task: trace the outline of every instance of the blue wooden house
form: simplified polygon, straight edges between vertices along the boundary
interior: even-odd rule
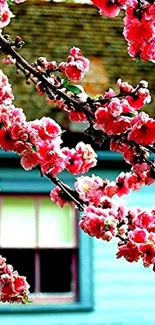
[[[12,263],[22,275],[26,275],[31,285],[31,290],[33,298],[33,303],[28,305],[14,305],[0,304],[0,324],[5,325],[127,325],[155,325],[155,275],[151,269],[144,269],[140,263],[130,264],[123,260],[116,260],[115,256],[116,248],[116,242],[105,243],[101,240],[91,238],[80,230],[77,225],[79,216],[77,211],[73,211],[70,207],[62,209],[56,207],[49,199],[49,195],[52,185],[48,179],[40,177],[38,171],[34,170],[27,172],[21,169],[18,156],[11,153],[0,152],[0,254],[7,257],[8,263]],[[106,178],[114,179],[122,169],[127,169],[120,155],[106,152],[98,152],[99,160],[99,166],[92,172]],[[126,203],[131,206],[137,205],[150,208],[154,203],[154,196],[155,186],[153,185],[132,194],[125,198]],[[71,185],[74,179],[67,173],[62,173],[61,179]]]

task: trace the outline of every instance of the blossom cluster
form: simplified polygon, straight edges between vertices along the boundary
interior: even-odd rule
[[[48,61],[46,57],[39,57],[32,65],[38,73],[43,73],[47,80],[52,86],[49,91],[48,86],[44,84],[44,80],[41,81],[39,80],[36,85],[36,89],[41,96],[47,94],[46,100],[51,103],[58,107],[69,114],[69,119],[74,122],[87,122],[87,118],[85,113],[81,110],[80,105],[70,105],[66,99],[69,98],[74,100],[76,98],[77,103],[81,104],[87,100],[88,96],[81,85],[70,84],[70,82],[75,82],[79,81],[83,78],[85,73],[89,70],[89,60],[85,57],[83,55],[81,51],[78,47],[72,47],[70,50],[69,55],[65,61],[59,63],[58,65],[56,61]],[[3,63],[10,64],[15,63],[15,60],[9,55],[7,55]],[[60,77],[60,73],[63,74],[64,79]],[[56,92],[56,89],[59,90],[59,93]],[[64,98],[63,94],[67,95]]]
[[[119,90],[118,94],[111,88],[97,100],[92,101],[92,107],[88,102],[89,98],[81,88],[81,94],[75,95],[70,91],[70,97],[76,100],[77,105],[68,105],[64,99],[57,96],[52,96],[54,97],[51,101],[63,110],[68,112],[70,120],[77,122],[89,122],[88,115],[90,116],[93,125],[93,129],[97,131],[102,131],[106,136],[110,137],[112,143],[111,147],[113,149],[114,137],[120,136],[124,135],[125,147],[129,141],[128,150],[133,150],[133,141],[140,145],[152,145],[155,141],[155,123],[154,119],[149,117],[149,115],[139,110],[146,104],[150,103],[151,99],[150,93],[148,87],[148,82],[141,80],[136,87],[134,87],[126,82],[124,82],[120,79],[117,80],[117,86]],[[40,81],[37,86],[42,94],[42,90],[40,88]],[[66,88],[60,90],[66,94]],[[121,141],[121,148],[122,146],[122,139]],[[89,104],[89,110],[87,108]]]
[[[115,1],[111,0],[92,0],[93,4],[100,9],[100,14],[107,16],[111,18],[116,17],[119,13],[122,8],[125,12],[124,25],[124,29],[123,34],[128,44],[128,53],[135,59],[149,60],[150,61],[155,62],[155,6],[154,1],[128,0],[119,0]]]
[[[59,107],[60,109],[68,112],[70,120],[76,122],[89,122],[88,114],[92,120],[93,129],[101,131],[107,136],[111,138],[112,144],[114,136],[125,135],[126,143],[129,141],[135,142],[140,145],[152,145],[155,141],[155,121],[146,113],[139,111],[144,105],[150,103],[151,99],[150,93],[148,88],[148,84],[145,80],[141,80],[138,85],[134,87],[126,82],[122,82],[119,78],[116,86],[120,89],[118,94],[111,88],[101,96],[101,100],[92,101],[92,107],[88,102],[89,98],[81,88],[81,94],[75,95],[70,90],[70,97],[76,100],[77,105],[68,105],[65,99],[53,95],[53,99],[49,96],[51,101]],[[36,87],[39,87],[39,91],[42,95],[42,90],[39,82]],[[61,88],[62,93],[66,93],[66,88]],[[89,104],[89,110],[87,108]],[[57,81],[55,81],[56,86]],[[133,149],[133,144],[131,149]]]
[[[121,205],[115,204],[108,198],[103,199],[103,203],[102,207],[95,207],[89,204],[84,210],[84,213],[79,223],[80,227],[87,233],[91,236],[102,239],[108,241],[115,237],[117,237],[121,239],[118,244],[117,258],[123,257],[129,262],[136,262],[140,259],[142,259],[144,267],[149,267],[151,264],[153,267],[153,271],[155,271],[155,210],[148,211],[144,211],[139,208],[126,209]]]
[[[12,265],[6,263],[6,259],[4,258],[0,255],[0,300],[1,302],[5,302],[14,303],[12,302],[21,303],[25,304],[28,300],[29,288],[30,287],[26,280],[25,276],[20,276],[17,271],[14,271]]]
[[[144,266],[147,267],[153,264],[153,269],[155,272],[155,210],[149,211],[144,211],[140,208],[128,209],[117,200],[115,198],[116,196],[121,197],[128,194],[132,191],[138,190],[143,186],[152,184],[155,180],[155,163],[147,160],[148,155],[147,151],[137,151],[136,146],[129,142],[125,142],[124,139],[118,137],[116,141],[115,137],[111,141],[111,150],[114,150],[123,153],[124,159],[132,165],[130,172],[122,172],[117,176],[116,181],[110,181],[94,175],[90,176],[82,176],[78,177],[74,185],[80,199],[83,203],[84,209],[83,207],[84,213],[81,217],[79,224],[82,230],[91,236],[107,241],[109,241],[115,237],[121,238],[119,240],[117,258],[123,257],[130,262],[137,261],[142,258]],[[65,206],[68,202],[62,191],[57,187],[50,192],[51,199],[61,207]]]
[[[75,186],[76,190],[84,204],[84,210],[80,220],[79,225],[84,232],[93,237],[107,241],[107,242],[111,240],[115,237],[119,237],[117,257],[118,258],[124,257],[128,262],[136,262],[140,259],[142,259],[144,267],[154,266],[152,267],[155,272],[155,210],[148,211],[140,208],[127,208],[122,203],[112,198],[115,194],[121,196],[128,193],[133,186],[132,181],[136,187],[138,173],[134,175],[122,173],[117,177],[116,182],[110,182],[98,176],[92,175],[91,177],[85,176],[78,177]],[[51,191],[51,199],[56,202],[59,206],[64,207],[67,203],[67,201],[63,195],[62,191],[57,187]],[[140,165],[135,168],[140,168]]]
[[[83,56],[80,49],[76,47],[74,47],[70,49],[70,53],[65,62],[61,62],[58,64],[54,61],[48,61],[46,57],[39,57],[36,62],[33,63],[33,67],[35,67],[37,71],[42,72],[45,74],[51,84],[59,89],[64,92],[68,93],[68,91],[71,96],[72,95],[71,91],[78,91],[78,94],[82,93],[81,87],[70,86],[68,81],[72,81],[76,82],[81,80],[84,76],[85,72],[89,72],[89,60]],[[61,105],[64,110],[68,110],[68,106],[63,104],[65,103],[57,96],[52,91],[47,99],[48,101],[51,100],[61,108]],[[36,88],[38,91],[40,95],[42,95],[46,92],[46,88],[44,86],[43,82],[39,81],[36,86]],[[53,73],[55,72],[59,72],[64,74],[66,79],[62,79],[62,80]]]
[[[4,151],[12,150],[21,155],[21,164],[25,170],[29,170],[38,165],[42,173],[49,173],[54,176],[66,169],[67,170],[74,174],[78,174],[87,172],[92,167],[96,165],[96,154],[90,145],[85,144],[81,142],[77,144],[75,149],[63,148],[61,146],[62,142],[61,137],[62,132],[60,127],[53,119],[46,117],[40,118],[42,119],[27,122],[25,114],[21,108],[17,108],[11,103],[12,95],[11,88],[6,76],[0,70],[0,74],[2,82],[2,93],[0,105],[0,146]]]
[[[128,43],[128,53],[134,58],[139,58],[146,61],[148,60],[155,63],[155,4],[146,1],[142,2],[139,9],[138,1],[132,3],[128,7],[125,13],[124,24],[124,30],[123,34]]]
[[[89,60],[83,56],[79,48],[75,47],[74,47],[70,50],[70,54],[67,58],[66,62],[62,62],[59,64],[59,68],[61,72],[65,73],[66,76],[72,81],[79,81],[84,77],[84,73],[89,71]]]
[[[153,269],[155,272],[155,215],[155,210],[153,209],[150,211],[141,211],[143,210],[137,208],[130,211],[128,211],[129,227],[130,230],[128,234],[128,240],[125,245],[121,244],[119,248],[119,253],[118,251],[117,256],[118,258],[123,257],[122,256],[126,258],[129,262],[136,261],[141,257],[143,261],[145,267],[147,267],[151,264],[153,264]]]
[[[107,241],[109,241],[115,237],[119,238],[117,258],[124,257],[129,262],[137,261],[141,258],[145,267],[152,265],[155,272],[155,210],[147,211],[140,208],[133,208],[129,209],[117,200],[113,198],[116,194],[119,197],[129,193],[132,190],[137,190],[141,186],[145,184],[150,185],[155,179],[150,177],[148,168],[145,164],[136,164],[131,173],[122,173],[117,177],[116,182],[107,180],[95,175],[89,176],[80,176],[75,183],[75,188],[80,198],[84,204],[84,212],[79,223],[82,230],[91,236]],[[58,187],[57,187],[51,191],[51,199],[62,207],[66,205],[67,201]]]
[[[108,136],[120,135],[121,134],[126,134],[127,140],[134,141],[138,143],[143,145],[152,144],[155,142],[155,121],[147,114],[143,112],[138,113],[137,111],[145,105],[145,104],[150,102],[151,100],[150,94],[148,89],[148,85],[146,81],[140,81],[137,87],[138,88],[134,88],[126,82],[122,82],[119,78],[117,84],[120,89],[120,94],[124,95],[124,98],[118,97],[116,96],[115,92],[111,90],[103,96],[103,104],[100,103],[96,105],[95,118],[95,123],[94,128],[104,131]],[[109,100],[105,100],[109,97]]]

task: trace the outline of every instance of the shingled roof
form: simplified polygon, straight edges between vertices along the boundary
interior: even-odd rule
[[[73,45],[81,48],[84,55],[90,59],[92,63],[90,71],[87,75],[85,81],[87,89],[90,93],[101,93],[110,87],[115,87],[116,80],[120,77],[123,80],[131,82],[135,85],[140,79],[148,79],[151,90],[155,92],[155,84],[153,72],[154,64],[152,63],[140,62],[137,64],[128,56],[126,43],[122,35],[122,31],[123,25],[121,16],[114,19],[99,16],[98,9],[91,5],[83,4],[59,2],[35,0],[30,0],[20,5],[13,6],[12,10],[16,16],[8,27],[4,29],[4,32],[9,33],[13,39],[16,35],[20,35],[27,44],[19,51],[29,62],[33,62],[38,56],[45,56],[50,60],[55,60],[59,62],[67,57],[69,50]],[[21,81],[21,77],[17,77],[11,70],[15,68],[5,68],[16,85],[14,87],[15,91],[18,95],[15,104],[25,107],[34,108],[26,112],[30,118],[42,116],[41,106],[44,106],[44,110],[48,115],[49,106],[46,108],[45,102],[41,99],[38,100],[38,96],[32,89],[32,87],[25,87]],[[154,104],[151,104],[150,111]]]

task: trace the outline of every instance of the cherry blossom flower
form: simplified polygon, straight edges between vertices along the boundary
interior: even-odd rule
[[[116,255],[117,259],[118,258],[124,257],[128,262],[137,262],[140,258],[140,253],[138,249],[137,245],[130,242],[127,242],[127,244],[123,244],[118,246],[118,251]]]
[[[80,142],[76,145],[75,149],[63,148],[62,151],[68,158],[68,162],[66,164],[66,169],[75,175],[83,173],[86,173],[90,168],[95,166],[97,161],[96,158],[97,156],[95,152],[89,144],[87,144],[87,145],[82,142]]]
[[[80,111],[82,112],[78,111],[71,111],[69,114],[69,119],[74,122],[80,122],[82,123],[87,122],[87,118],[84,112]]]
[[[68,78],[73,81],[80,81],[84,76],[83,63],[82,65],[81,61],[72,61],[68,63],[67,62],[65,69],[65,73]]]
[[[77,178],[77,180],[74,185],[81,199],[86,202],[91,202],[96,206],[98,206],[103,195],[103,190],[106,184],[104,184],[104,180],[98,176],[92,175],[91,177],[87,176],[82,176]]]
[[[80,219],[79,225],[82,229],[84,232],[88,233],[91,237],[101,238],[108,241],[115,235],[116,235],[117,230],[116,229],[117,225],[117,221],[114,217],[110,216],[109,216],[107,211],[101,208],[96,208],[90,205],[84,209],[84,216],[83,214],[81,221]]]
[[[116,1],[112,0],[92,0],[93,4],[99,8],[100,10],[100,14],[103,15],[107,16],[111,18],[115,17],[119,14],[120,10],[120,8],[118,4],[117,5]]]
[[[154,26],[155,12],[154,7],[155,9],[155,4],[151,4],[145,1],[141,5],[139,12],[138,13],[137,6],[137,2],[134,2],[129,5],[125,11],[126,15],[124,19],[124,30],[123,34],[128,43],[128,53],[134,58],[140,58],[144,60],[149,60],[155,63],[155,56],[154,52],[155,44],[155,30]]]
[[[0,70],[0,105],[3,104],[3,105],[6,104],[11,104],[11,103],[14,98],[13,94],[12,93],[12,89],[10,84],[9,84],[7,76],[1,71],[3,70]]]
[[[6,259],[1,256],[0,257],[0,288],[1,286],[0,295],[0,301],[5,302],[9,302],[9,303],[13,302],[20,303],[18,302],[24,303],[28,300],[29,288],[30,287],[25,277],[24,276],[20,276],[17,271],[13,271],[13,266],[6,263]]]
[[[146,243],[146,242],[148,238],[148,233],[145,229],[141,229],[137,228],[132,231],[129,231],[128,238],[129,238],[131,242],[136,243]]]
[[[149,119],[146,123],[140,124],[142,125],[135,124],[132,129],[129,133],[128,136],[128,140],[131,140],[136,142],[142,145],[149,145],[154,143],[155,141],[155,122],[153,119]]]
[[[75,47],[74,47],[70,49],[70,54],[67,59],[67,62],[61,62],[58,67],[59,68],[61,72],[65,73],[68,78],[72,81],[79,81],[84,77],[84,73],[89,71],[89,60],[83,56],[79,48]]]
[[[50,195],[51,200],[53,201],[62,208],[68,204],[68,201],[64,199],[63,198],[64,195],[61,190],[57,185],[55,188],[51,190]]]

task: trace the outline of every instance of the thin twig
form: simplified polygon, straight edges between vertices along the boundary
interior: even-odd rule
[[[115,236],[125,243],[127,242],[127,240],[118,234]]]
[[[70,201],[73,201],[76,205],[78,207],[79,211],[84,211],[84,205],[83,206],[81,202],[83,202],[83,205],[84,203],[84,202],[78,198],[78,200],[75,196],[79,195],[78,194],[77,192],[72,189],[67,185],[65,184],[56,177],[55,177],[48,173],[46,173],[45,176],[49,178],[55,185],[59,186],[60,189],[68,196]]]
[[[87,108],[86,110],[85,106],[87,103],[88,102],[83,103],[85,102],[80,103],[74,99],[70,97],[62,91],[52,84],[52,83],[48,77],[47,78],[44,72],[40,72],[27,62],[15,49],[11,42],[6,39],[1,33],[0,36],[0,42],[1,50],[7,54],[9,54],[16,60],[19,65],[19,67],[24,74],[23,68],[27,70],[31,74],[44,84],[44,85],[52,90],[54,94],[58,95],[60,98],[64,99],[65,102],[72,105],[79,110],[81,104],[81,106],[84,112],[86,111],[87,113]]]

